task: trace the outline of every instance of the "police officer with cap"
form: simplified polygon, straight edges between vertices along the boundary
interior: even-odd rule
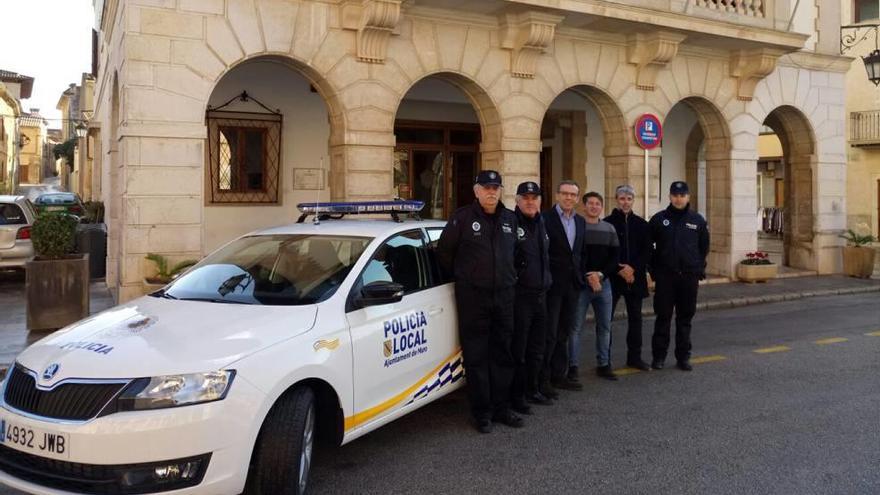
[[[515,325],[512,350],[515,366],[515,371],[511,394],[511,403],[514,411],[524,414],[531,414],[530,404],[551,405],[553,401],[539,392],[539,382],[546,336],[546,294],[552,282],[549,264],[549,239],[540,210],[542,191],[537,183],[529,181],[519,184],[516,193],[516,214],[519,226],[517,231],[519,242],[516,258],[517,278],[514,318]]]
[[[655,214],[649,222],[651,237],[654,246],[649,270],[655,283],[654,309],[656,316],[652,345],[653,357],[652,368],[659,370],[663,368],[670,341],[670,328],[673,311],[676,317],[675,354],[678,369],[691,372],[691,322],[695,313],[699,280],[705,278],[706,260],[709,251],[710,239],[706,221],[699,213],[690,209],[688,184],[677,180],[670,187],[670,204],[666,209]]]
[[[462,346],[467,383],[466,390],[477,429],[482,433],[491,433],[494,421],[516,428],[523,426],[522,418],[510,411],[510,393],[514,370],[514,363],[511,348],[514,329],[514,316],[510,308],[514,305],[516,278],[515,258],[518,225],[516,215],[501,203],[502,179],[498,171],[484,170],[479,173],[473,188],[476,199],[473,204],[460,208],[454,213],[441,234],[437,248],[437,256],[443,268],[454,277],[460,341]]]

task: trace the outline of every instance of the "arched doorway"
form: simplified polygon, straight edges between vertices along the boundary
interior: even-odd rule
[[[660,168],[660,180],[657,186],[661,208],[665,207],[670,185],[675,181],[686,181],[690,187],[691,208],[702,214],[707,220],[711,233],[711,241],[707,272],[714,275],[732,276],[732,245],[733,198],[730,173],[730,157],[731,141],[727,124],[721,112],[710,101],[697,97],[689,97],[677,103],[669,111],[664,121]]]
[[[560,93],[550,105],[544,116],[541,128],[542,151],[540,161],[540,176],[542,188],[551,192],[561,179],[571,179],[577,181],[583,192],[590,191],[600,192],[606,198],[612,195],[616,186],[627,182],[627,141],[626,126],[621,112],[611,97],[595,87],[587,86],[575,86]],[[549,207],[553,200],[553,194],[545,194],[543,207]],[[606,200],[606,208],[610,209],[613,205]],[[619,154],[623,159],[616,159]]]
[[[330,200],[328,173],[330,167],[329,146],[334,125],[319,83],[309,76],[292,60],[280,57],[258,57],[239,64],[222,76],[211,93],[206,111],[206,122],[208,130],[205,177],[204,240],[203,250],[209,252],[231,239],[255,229],[294,222],[298,215],[295,205],[300,202]]]
[[[781,106],[770,112],[763,123],[758,143],[759,155],[757,180],[760,212],[759,249],[770,252],[772,260],[791,270],[816,271],[816,265],[814,245],[814,185],[815,138],[807,119],[799,110],[790,106]]]
[[[424,201],[423,218],[447,219],[454,210],[473,201],[473,181],[487,154],[497,150],[499,126],[497,113],[485,92],[471,81],[457,74],[441,73],[421,79],[409,89],[399,104],[394,125],[395,140],[393,192],[400,198]]]

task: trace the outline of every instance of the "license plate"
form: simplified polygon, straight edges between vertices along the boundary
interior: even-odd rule
[[[0,444],[21,451],[44,457],[59,459],[69,459],[70,444],[69,435],[27,426],[5,417],[0,417]]]
[[[63,206],[51,206],[46,208],[47,211],[63,211],[67,209]]]

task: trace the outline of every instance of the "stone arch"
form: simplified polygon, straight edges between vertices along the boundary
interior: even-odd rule
[[[782,105],[770,111],[763,123],[774,131],[779,138],[782,145],[786,171],[784,180],[785,188],[783,246],[783,263],[792,267],[811,270],[817,270],[814,242],[816,191],[816,171],[817,159],[815,134],[807,117],[796,107],[789,105]]]
[[[594,85],[586,84],[577,84],[565,87],[546,103],[543,116],[546,117],[554,103],[568,91],[582,98],[594,108],[599,119],[603,137],[602,152],[604,163],[604,181],[602,193],[608,198],[612,196],[617,185],[629,182],[629,171],[631,136],[623,112],[615,99],[604,90]],[[581,184],[586,184],[587,170],[573,172],[571,177]],[[541,128],[536,139],[541,140]],[[605,205],[610,205],[608,200]]]
[[[346,116],[343,106],[339,99],[338,91],[327,78],[321,75],[315,68],[287,53],[273,53],[263,52],[244,56],[227,66],[225,70],[218,73],[213,79],[208,90],[203,99],[206,111],[209,100],[219,82],[242,65],[256,61],[264,61],[280,64],[296,72],[308,81],[325,102],[330,120],[331,128],[331,135],[330,142],[331,146],[343,144],[347,127]]]
[[[436,78],[455,86],[464,94],[471,104],[476,114],[480,124],[482,135],[481,152],[483,156],[482,163],[483,168],[495,168],[501,159],[497,156],[501,149],[502,133],[501,119],[498,107],[486,89],[469,76],[462,73],[446,70],[425,73],[411,83],[407,89],[400,93],[394,106],[394,116],[398,113],[401,103],[412,88],[426,79]]]
[[[700,96],[688,96],[675,103],[685,105],[692,110],[696,117],[702,137],[702,145],[691,142],[689,148],[698,151],[702,148],[706,168],[705,191],[706,203],[704,207],[711,234],[710,250],[707,271],[714,274],[726,276],[732,276],[734,262],[732,254],[736,251],[734,247],[733,223],[736,211],[731,158],[732,140],[728,123],[722,112],[712,101]],[[666,191],[661,191],[661,199],[665,197]],[[687,137],[692,136],[690,130]]]

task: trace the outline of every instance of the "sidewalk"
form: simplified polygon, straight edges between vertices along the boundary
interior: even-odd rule
[[[837,275],[776,279],[763,284],[725,283],[702,285],[698,297],[698,310],[740,307],[757,304],[786,301],[818,296],[843,295],[873,292],[880,293],[880,280],[875,279],[863,280]],[[23,275],[17,274],[0,279],[0,369],[6,369],[14,360],[15,356],[28,345],[46,336],[48,332],[27,332],[26,327],[26,313]],[[96,281],[91,284],[91,312],[95,313],[113,306],[113,300],[104,282]],[[644,315],[653,315],[650,299],[644,303]],[[618,318],[622,316],[623,304],[619,304]]]

